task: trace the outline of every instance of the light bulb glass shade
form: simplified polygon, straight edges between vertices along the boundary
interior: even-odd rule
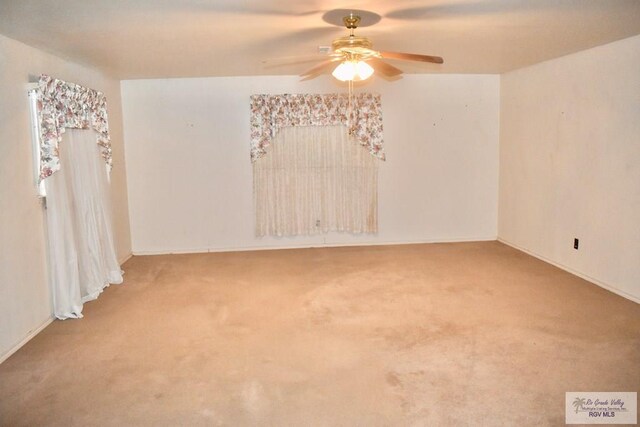
[[[351,61],[346,61],[339,64],[334,70],[332,74],[335,78],[341,81],[348,81],[353,80],[357,72],[355,63]]]
[[[374,70],[368,63],[361,61],[356,62],[354,61],[344,61],[337,66],[332,73],[335,78],[341,81],[356,81],[365,80],[371,76],[374,72]]]
[[[356,73],[359,78],[359,80],[365,80],[371,76],[374,72],[374,70],[370,65],[365,62],[361,61],[359,61],[356,65]]]

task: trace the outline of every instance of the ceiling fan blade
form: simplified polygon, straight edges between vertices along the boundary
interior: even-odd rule
[[[382,58],[394,59],[403,60],[416,61],[441,64],[444,62],[442,58],[437,56],[433,56],[417,54],[396,52],[380,52]]]
[[[306,81],[311,80],[323,74],[322,72],[316,72],[318,73],[313,73],[315,74],[308,75],[300,80],[300,82],[302,82]]]
[[[342,59],[341,57],[337,57],[324,61],[300,74],[301,77],[308,77],[312,75],[317,75],[321,74],[334,66],[334,63]]]
[[[381,74],[387,77],[394,77],[398,76],[404,72],[398,68],[379,59],[374,57],[367,60],[366,62],[368,62],[376,72]]]
[[[307,46],[310,45],[319,45],[328,39],[332,39],[344,33],[337,28],[324,26],[324,27],[303,28],[299,30],[283,32],[272,37],[265,37],[259,41],[266,51],[266,49],[273,49],[273,46],[281,46],[284,44],[288,44],[296,46],[301,45]]]
[[[263,60],[261,62],[265,68],[269,68],[289,65],[293,65],[305,63],[310,62],[316,62],[330,58],[336,56],[336,54],[322,54],[318,53],[313,55],[304,55],[283,57],[275,58],[271,58]]]

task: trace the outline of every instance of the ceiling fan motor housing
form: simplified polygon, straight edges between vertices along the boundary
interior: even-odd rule
[[[357,56],[360,58],[375,56],[379,56],[377,52],[372,49],[373,45],[371,41],[365,37],[351,36],[346,37],[342,37],[335,39],[332,43],[332,48],[334,52],[341,53],[346,55]]]

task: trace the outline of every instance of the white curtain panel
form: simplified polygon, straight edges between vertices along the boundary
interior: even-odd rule
[[[47,210],[46,214],[49,255],[50,282],[52,287],[55,316],[60,319],[73,318],[82,318],[83,303],[96,298],[108,284],[123,283],[122,273],[115,254],[112,228],[108,178],[100,152],[100,147],[95,143],[97,134],[92,130],[67,129],[60,145],[60,170],[45,180]]]
[[[269,147],[266,155],[254,162],[254,194],[256,214],[256,236],[277,236],[310,235],[332,231],[358,233],[377,233],[377,184],[378,160],[364,147],[348,135],[347,128],[343,126],[309,126],[305,127],[285,127],[280,130]]]

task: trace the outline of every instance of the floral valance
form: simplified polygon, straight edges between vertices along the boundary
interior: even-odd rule
[[[265,155],[268,147],[280,128],[290,126],[319,126],[346,125],[359,143],[368,148],[372,155],[384,160],[382,115],[381,98],[379,94],[361,93],[352,96],[351,106],[348,94],[294,94],[272,95],[251,95],[251,158],[252,162]]]
[[[38,115],[41,133],[40,148],[40,180],[44,179],[60,169],[58,151],[62,135],[67,128],[92,129],[97,132],[97,144],[101,147],[102,157],[110,168],[112,163],[112,156],[108,125],[106,98],[103,93],[71,83],[56,79],[46,75],[42,75],[39,81],[37,93],[38,101]]]

